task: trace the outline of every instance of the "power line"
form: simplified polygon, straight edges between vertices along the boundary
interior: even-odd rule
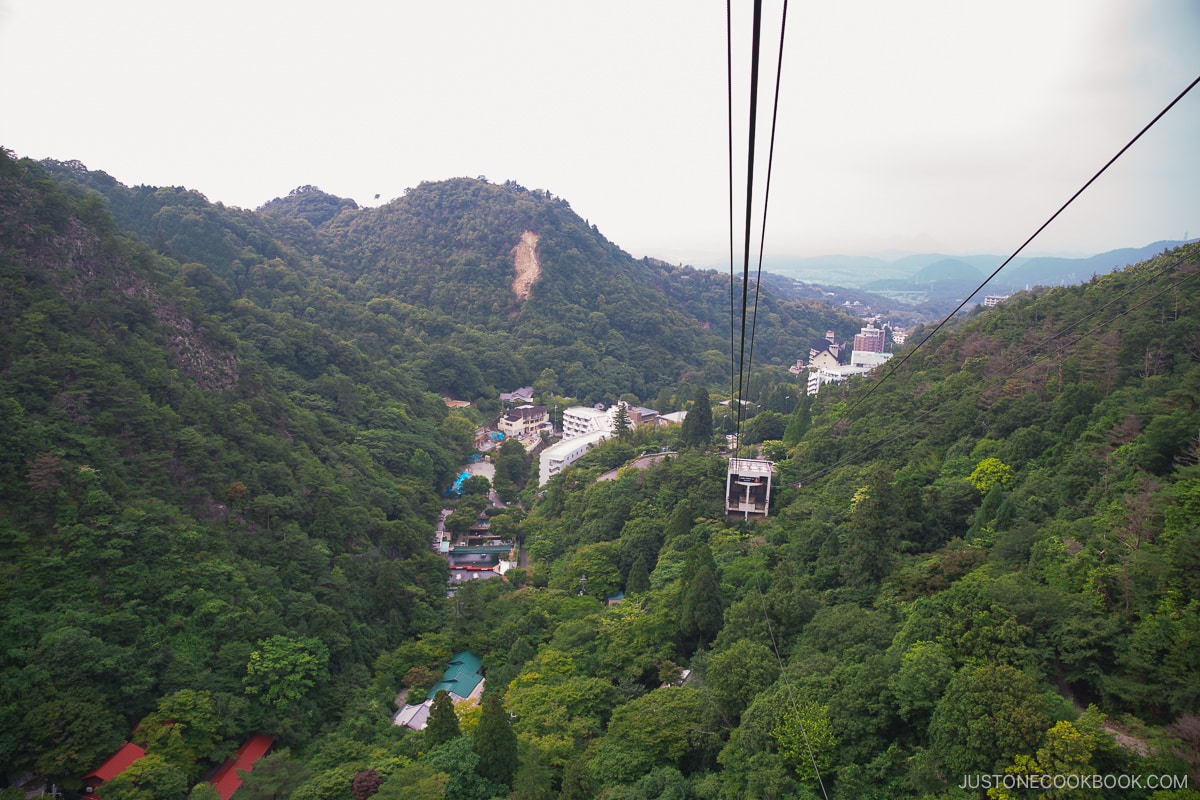
[[[744,250],[742,281],[740,349],[738,360],[738,396],[731,399],[731,404],[736,401],[738,406],[735,418],[735,431],[740,445],[742,414],[742,396],[745,385],[745,362],[748,292],[753,203],[753,191],[755,168],[755,153],[757,133],[757,104],[759,69],[759,57],[761,45],[762,0],[755,0],[753,6],[751,61],[747,159]]]
[[[1200,75],[1169,103],[1079,189],[1006,259],[965,299],[916,345],[901,358],[848,409],[847,413],[854,410],[872,394],[902,366],[935,334],[1014,259],[1085,191],[1169,111],[1200,82]]]
[[[764,194],[758,258],[755,285],[753,315],[751,324],[750,347],[747,369],[748,376],[752,369],[759,295],[765,240],[766,226],[773,166],[773,160],[781,85],[787,14],[787,0],[784,0],[781,13],[780,34],[769,146],[768,161]],[[738,442],[740,446],[741,416],[744,406],[739,403]]]
[[[736,441],[740,447],[744,412],[743,398],[753,358],[753,347],[769,199],[780,91],[786,26],[787,0],[783,4],[769,148],[764,195],[755,290],[754,315],[750,322],[750,354],[746,355],[746,338],[753,207],[753,190],[757,111],[758,73],[761,33],[762,0],[755,0],[753,21],[746,201],[741,318],[740,352],[737,360],[738,378],[736,394],[731,391],[731,404],[737,402],[735,427]],[[806,749],[823,797],[828,797],[806,729],[792,690],[760,587],[759,591],[772,648],[778,663],[791,708],[801,732]],[[733,247],[732,91],[730,87],[730,209],[731,373],[732,383],[733,277]],[[727,48],[731,37],[731,16],[727,0]],[[732,57],[729,53],[729,82],[732,87]]]

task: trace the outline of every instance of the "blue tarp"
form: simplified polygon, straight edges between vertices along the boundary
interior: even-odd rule
[[[463,471],[457,478],[452,486],[445,493],[447,496],[452,495],[461,495],[464,482],[471,476],[471,472]]]

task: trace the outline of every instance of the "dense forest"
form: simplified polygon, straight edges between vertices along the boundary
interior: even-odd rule
[[[471,453],[475,429],[499,408],[495,393],[530,382],[542,398],[643,402],[706,420],[729,379],[728,279],[625,255],[550,194],[466,179],[424,185],[375,210],[305,187],[254,212],[221,207],[188,190],[128,186],[76,164],[39,164],[0,153],[0,757],[9,777],[41,776],[68,790],[127,739],[142,743],[148,755],[103,789],[106,800],[210,798],[209,774],[250,733],[271,734],[279,745],[249,773],[236,798],[600,798],[1193,797],[1200,774],[1200,246],[1189,246],[1076,287],[1037,289],[955,321],[877,376],[828,387],[811,399],[786,369],[826,327],[851,334],[858,323],[824,306],[764,298],[743,446],[777,462],[771,516],[756,523],[726,518],[722,424],[625,432],[502,514],[531,559],[504,579],[470,582],[446,598],[446,564],[427,547],[448,479]],[[482,707],[439,709],[424,732],[391,725],[397,693],[429,689],[453,652],[482,656],[486,679]],[[978,784],[990,775],[1136,777],[1139,785],[1029,792]],[[525,231],[538,232],[542,274],[524,302],[512,294],[513,249]],[[675,453],[656,465],[596,479],[648,449]],[[440,395],[475,401],[473,409],[449,410]]]

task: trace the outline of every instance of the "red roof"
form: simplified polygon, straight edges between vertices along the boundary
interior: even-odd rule
[[[273,738],[264,734],[256,734],[239,748],[235,755],[228,759],[218,770],[210,781],[223,800],[229,800],[233,794],[242,784],[243,780],[238,771],[250,771],[256,761],[263,757],[274,743]]]
[[[134,762],[145,756],[146,752],[143,748],[135,744],[126,742],[119,750],[100,766],[83,778],[86,783],[90,779],[96,779],[100,782],[108,781],[120,774]]]

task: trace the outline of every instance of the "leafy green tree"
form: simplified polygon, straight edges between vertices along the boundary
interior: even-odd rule
[[[544,755],[535,747],[527,746],[521,749],[520,764],[513,781],[511,800],[552,800],[556,796],[553,787],[556,774],[545,761]]]
[[[933,712],[929,728],[931,743],[947,777],[1003,769],[1019,754],[1032,752],[1052,722],[1042,690],[1029,675],[1008,665],[989,665],[975,668],[964,668],[955,674]]]
[[[195,785],[187,795],[188,800],[221,800],[221,796],[213,785],[207,781],[203,781]]]
[[[879,582],[890,572],[900,540],[901,520],[897,518],[895,493],[889,474],[879,471],[869,484],[860,488],[851,500],[851,514],[843,533],[842,576],[847,585],[858,586]]]
[[[743,427],[743,440],[740,444],[748,445],[761,443],[767,440],[778,440],[784,437],[789,418],[775,411],[763,411],[746,421]]]
[[[987,495],[993,487],[998,486],[1003,489],[1011,489],[1014,483],[1014,474],[1012,468],[997,458],[991,457],[981,460],[967,479],[982,495]]]
[[[954,673],[953,659],[942,645],[931,642],[920,641],[913,644],[903,654],[900,667],[889,682],[889,687],[897,700],[900,717],[914,722],[924,718],[931,713]]]
[[[445,797],[457,800],[486,800],[507,794],[506,788],[491,781],[479,774],[478,769],[479,758],[473,748],[470,736],[459,736],[435,746],[422,757],[421,763],[450,776],[445,785]]]
[[[811,702],[800,702],[793,706],[788,706],[772,732],[781,759],[789,765],[802,782],[817,786],[819,775],[828,775],[834,764],[834,755],[838,740],[828,717],[828,709]]]
[[[180,800],[187,796],[190,784],[186,773],[179,770],[175,764],[158,754],[148,752],[146,755],[129,765],[123,772],[104,784],[103,789],[103,797],[115,800]]]
[[[1059,721],[1045,733],[1042,745],[1034,755],[1020,754],[1015,756],[1013,764],[1004,769],[1007,774],[1016,775],[1079,776],[1094,775],[1098,772],[1092,762],[1092,757],[1098,746],[1097,736],[1087,731],[1081,731],[1069,721]],[[1064,788],[1049,788],[1042,794],[1049,800],[1068,800],[1095,796],[1091,790]],[[998,800],[1017,800],[1020,796],[1002,785],[989,792],[989,797]]]
[[[280,800],[290,797],[312,774],[311,770],[297,759],[292,758],[292,753],[284,748],[259,759],[252,770],[247,772],[242,778],[241,787],[238,791],[238,800]]]
[[[378,800],[448,800],[447,788],[452,778],[449,774],[425,763],[413,763],[398,769],[385,779],[374,797]]]
[[[138,726],[138,731],[147,738],[142,743],[148,747],[171,727],[177,730],[187,748],[193,752],[192,759],[215,759],[220,749],[222,720],[218,705],[209,691],[191,689],[181,689],[159,700],[156,711],[142,719]]]
[[[460,735],[459,723],[450,694],[444,690],[438,690],[434,697],[425,730],[425,736],[431,747],[436,747],[453,739]]]
[[[559,800],[592,800],[596,797],[590,770],[587,762],[581,759],[569,761],[565,768],[559,795]]]
[[[328,678],[329,651],[323,642],[315,637],[293,638],[277,635],[260,643],[259,647],[251,652],[243,682],[246,694],[257,696],[266,704],[281,710],[294,708],[309,699],[312,692]]]
[[[472,475],[464,481],[461,488],[464,496],[471,495],[487,496],[491,488],[491,483],[487,477],[482,475]]]
[[[773,683],[779,677],[779,664],[773,653],[765,645],[746,639],[737,640],[727,649],[713,654],[707,662],[705,688],[729,728],[736,727],[742,713],[759,693]]]
[[[517,738],[500,696],[490,694],[484,698],[479,724],[473,733],[473,744],[479,759],[477,770],[481,775],[494,783],[510,787],[518,765]]]
[[[589,765],[593,777],[604,784],[630,783],[659,766],[680,766],[690,754],[705,750],[717,740],[703,728],[704,699],[701,691],[688,687],[668,687],[654,690],[620,707],[614,712],[607,731]]]
[[[33,757],[31,766],[40,774],[57,779],[70,789],[78,785],[78,776],[85,774],[118,748],[122,739],[122,722],[101,700],[84,689],[54,694],[31,708],[20,722],[25,734],[24,750]]]

